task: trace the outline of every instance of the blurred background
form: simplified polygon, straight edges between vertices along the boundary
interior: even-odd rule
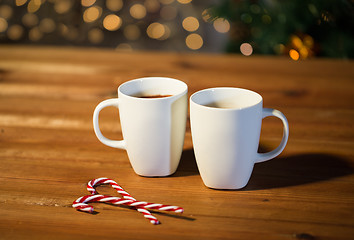
[[[20,44],[66,46],[84,46],[108,48],[127,51],[141,50],[146,51],[161,51],[231,53],[235,53],[249,56],[258,54],[267,55],[280,55],[288,57],[294,60],[300,60],[315,57],[340,58],[354,58],[354,0],[284,0],[280,1],[272,0],[91,0],[0,0],[0,44]]]

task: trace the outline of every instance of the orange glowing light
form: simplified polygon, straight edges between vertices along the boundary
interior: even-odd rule
[[[191,50],[196,50],[200,49],[203,45],[203,41],[202,37],[199,34],[193,33],[189,35],[188,35],[185,41],[188,48],[193,49]]]
[[[155,22],[151,24],[150,24],[147,29],[147,33],[150,38],[154,39],[158,39],[162,37],[165,33],[165,28],[161,23]]]
[[[104,28],[110,31],[115,31],[119,29],[121,27],[122,23],[122,19],[118,16],[114,14],[109,14],[111,15],[108,15],[104,18],[103,23]]]
[[[180,3],[183,4],[187,4],[193,1],[191,0],[176,0]]]
[[[83,16],[83,20],[88,23],[96,21],[100,16],[102,12],[102,9],[100,7],[94,6],[85,10]]]
[[[33,13],[39,10],[39,9],[41,5],[42,4],[40,0],[33,0],[29,1],[29,2],[27,6],[27,10],[29,13]]]
[[[20,6],[24,5],[27,1],[28,0],[16,0],[16,6]]]
[[[294,35],[291,37],[291,40],[292,44],[295,48],[299,49],[303,46],[303,42],[302,41],[298,36]]]
[[[300,55],[302,59],[306,59],[309,55],[309,51],[306,47],[302,47],[299,51]]]
[[[121,0],[106,0],[106,5],[109,10],[114,11],[118,11],[122,9],[123,5],[123,1]]]
[[[92,5],[97,1],[95,0],[81,0],[82,7],[83,6],[88,7]]]
[[[141,4],[134,4],[130,9],[130,14],[133,18],[137,19],[141,19],[145,17],[146,15],[146,8]]]
[[[8,25],[7,21],[3,18],[0,17],[0,32],[5,32],[7,30],[8,26]]]
[[[290,58],[296,61],[298,60],[300,56],[298,52],[296,50],[292,49],[289,51],[289,54]]]
[[[59,1],[55,1],[54,5],[54,9],[57,13],[62,14],[63,14],[69,11],[72,6],[72,4],[73,2],[69,0],[63,0]]]
[[[182,25],[184,29],[190,32],[196,31],[199,27],[199,21],[194,17],[188,17],[183,20]]]

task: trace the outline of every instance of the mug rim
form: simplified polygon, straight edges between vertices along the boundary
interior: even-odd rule
[[[202,108],[204,108],[217,111],[234,111],[252,108],[253,107],[259,104],[263,104],[263,97],[258,93],[254,91],[247,89],[243,88],[231,87],[216,87],[212,88],[208,88],[200,90],[194,93],[190,96],[190,103]],[[239,91],[246,92],[255,96],[258,98],[258,101],[255,101],[255,103],[242,107],[230,107],[226,108],[220,107],[216,107],[208,106],[204,104],[200,103],[198,103],[195,99],[197,96],[206,92],[217,91],[221,91],[224,90]]]
[[[118,87],[118,95],[119,93],[126,97],[134,99],[138,99],[144,101],[154,101],[166,99],[177,98],[187,93],[188,91],[188,85],[184,82],[178,79],[167,77],[144,77],[140,78],[129,80],[123,83],[119,86]],[[133,84],[137,82],[148,81],[162,81],[167,81],[174,82],[182,86],[180,87],[184,89],[183,90],[176,94],[174,94],[170,96],[159,98],[143,98],[130,95],[121,90],[128,84]]]

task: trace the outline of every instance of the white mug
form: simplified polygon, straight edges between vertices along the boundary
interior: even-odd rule
[[[244,89],[228,87],[222,88],[214,88],[202,90],[193,94],[190,98],[190,117],[193,146],[198,168],[204,183],[207,187],[218,189],[240,189],[247,185],[253,170],[254,164],[272,159],[279,155],[286,146],[289,134],[289,126],[286,118],[280,111],[263,107],[263,101],[261,95],[255,92]],[[269,116],[274,116],[280,118],[283,124],[283,136],[280,145],[275,149],[267,153],[257,153],[258,149],[261,129],[262,119]]]
[[[172,78],[156,77],[148,77],[133,80],[126,82],[119,86],[118,91],[118,98],[108,99],[98,104],[93,115],[93,124],[95,133],[98,139],[105,145],[126,150],[131,164],[134,170],[138,175],[145,176],[167,176],[173,174],[176,170],[179,163],[183,148],[186,125],[188,102],[187,92],[189,87],[183,82]],[[108,106],[116,106],[119,110],[120,122],[123,136],[123,140],[110,140],[103,136],[99,127],[99,114],[101,110]]]

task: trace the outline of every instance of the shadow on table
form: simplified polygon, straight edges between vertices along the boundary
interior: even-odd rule
[[[240,190],[256,190],[277,188],[300,185],[318,182],[353,174],[354,170],[344,158],[332,155],[320,153],[312,153],[310,154],[301,154],[285,157],[278,157],[269,161],[255,164],[253,172],[249,182],[247,186]],[[170,177],[179,177],[199,175],[193,149],[188,149],[183,151],[180,163],[176,173]],[[259,150],[264,153],[268,150],[261,146]]]
[[[177,169],[176,173],[173,174],[172,177],[181,177],[186,176],[199,175],[199,173],[196,162],[193,149],[185,149],[187,150],[183,150],[179,165]]]
[[[197,219],[189,216],[181,215],[171,212],[162,212],[155,210],[149,209],[149,213],[150,212],[155,215],[167,216],[168,217],[185,220],[191,221],[195,221]],[[118,207],[127,209],[136,210],[134,207],[132,207],[124,205],[117,205],[110,203],[106,202],[103,204],[108,205],[114,207]],[[100,212],[95,210],[92,212],[88,212],[82,211],[83,213],[92,215],[96,215],[100,214]]]
[[[320,154],[302,154],[286,157],[279,157],[266,162],[255,164],[251,178],[248,184],[243,190],[255,190],[277,188],[300,185],[323,181],[335,178],[352,174],[354,172],[352,168],[345,159],[331,155],[319,153]]]

